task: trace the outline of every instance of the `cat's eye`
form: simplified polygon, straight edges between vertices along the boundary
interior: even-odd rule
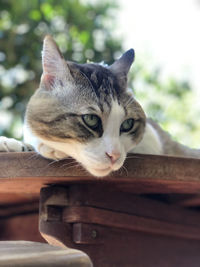
[[[94,130],[97,128],[98,128],[98,127],[101,122],[100,118],[96,115],[92,114],[84,114],[86,115],[82,115],[82,118],[85,124],[89,127]]]
[[[134,119],[130,119],[132,118],[126,120],[121,124],[120,131],[121,132],[127,132],[131,130],[133,128],[134,124]]]

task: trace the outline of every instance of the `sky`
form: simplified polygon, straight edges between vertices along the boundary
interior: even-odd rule
[[[183,80],[184,78],[189,80],[193,88],[198,91],[200,96],[200,1],[196,0],[167,0],[163,1],[159,0],[118,0],[121,7],[117,18],[118,26],[116,33],[124,38],[124,49],[134,48],[136,53],[136,60],[141,57],[147,59],[146,65],[150,61],[153,65],[162,67],[164,79],[170,76]]]

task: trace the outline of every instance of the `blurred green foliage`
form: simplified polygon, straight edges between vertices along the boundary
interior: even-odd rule
[[[46,34],[50,34],[54,37],[66,59],[81,62],[91,61],[98,62],[103,60],[107,63],[113,62],[115,53],[122,51],[121,42],[112,36],[112,27],[114,18],[112,11],[118,8],[114,1],[107,0],[97,1],[93,4],[91,2],[78,0],[50,0],[46,1],[40,0],[33,0],[29,1],[23,0],[18,1],[6,0],[1,0],[0,3],[0,135],[5,135],[9,137],[21,138],[22,134],[22,115],[24,112],[26,103],[34,91],[38,87],[41,74],[41,52],[43,39]]]
[[[22,138],[22,115],[24,112],[27,101],[39,84],[41,72],[41,58],[42,40],[46,34],[50,34],[54,37],[66,59],[81,62],[91,61],[98,62],[104,60],[107,64],[112,63],[115,58],[120,55],[123,49],[123,40],[120,40],[113,36],[112,31],[115,26],[115,11],[119,10],[115,0],[88,1],[78,0],[33,0],[29,1],[23,0],[18,1],[8,0],[0,0],[0,135],[5,135],[9,137]],[[194,146],[199,144],[199,139],[200,125],[197,121],[200,117],[200,106],[193,105],[196,96],[187,81],[178,81],[172,78],[167,80],[162,80],[162,74],[160,69],[156,69],[148,68],[145,62],[138,62],[137,58],[130,74],[129,81],[130,87],[134,89],[136,97],[144,108],[146,114],[160,123],[164,129],[172,133],[176,139],[188,145]]]
[[[144,109],[147,115],[152,118],[160,124],[162,128],[171,134],[175,140],[191,147],[199,147],[199,141],[200,125],[199,121],[200,115],[200,106],[197,100],[199,98],[198,93],[193,91],[188,81],[184,80],[177,80],[172,77],[167,79],[163,79],[161,69],[157,68],[148,67],[143,64],[137,63],[131,74],[130,83],[131,88],[134,88],[135,95]]]

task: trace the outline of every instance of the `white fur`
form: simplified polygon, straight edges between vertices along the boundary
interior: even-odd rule
[[[26,122],[27,121],[24,121],[23,130],[23,136],[24,142],[29,144],[33,146],[36,151],[37,151],[37,148],[39,143],[39,139],[35,136],[34,135],[31,131]]]
[[[126,119],[125,116],[124,109],[115,101],[113,101],[111,111],[108,116],[103,117],[102,120],[104,130],[103,137],[95,139],[86,144],[78,143],[73,141],[61,142],[48,141],[44,139],[39,139],[33,135],[25,122],[24,131],[24,140],[35,148],[35,150],[45,157],[57,159],[66,158],[67,156],[71,156],[79,162],[91,173],[96,176],[104,176],[111,172],[120,168],[123,164],[128,152],[151,154],[162,154],[162,145],[156,130],[151,125],[147,123],[142,141],[137,145],[135,145],[132,139],[126,134],[120,135],[120,124]],[[113,165],[106,153],[110,154],[114,153],[119,155],[117,160]]]
[[[158,134],[154,128],[153,127],[153,126],[148,123],[147,123],[145,128],[145,132],[142,140],[136,147],[129,151],[129,152],[145,154],[162,154],[162,144]]]
[[[12,138],[8,138],[3,136],[0,136],[0,152],[20,152],[24,151],[25,148],[23,143],[19,141]]]
[[[44,40],[43,47],[42,56],[43,70],[44,74],[50,74],[55,76],[61,78],[65,77],[66,67],[65,61],[64,60],[61,56],[58,49],[56,44],[54,40],[53,40],[51,36],[47,36]]]
[[[125,120],[125,116],[124,109],[117,103],[119,102],[113,100],[112,105],[111,111],[108,116],[102,117],[102,121],[104,130],[103,136],[101,138],[97,138],[87,144],[83,144],[72,141],[62,142],[57,142],[49,141],[35,137],[26,124],[24,128],[24,135],[25,141],[31,144],[39,153],[45,157],[50,158],[60,158],[70,156],[74,158],[79,162],[91,173],[96,176],[104,176],[111,172],[120,168],[123,164],[127,154],[128,150],[134,146],[133,142],[129,136],[125,134],[120,135],[120,127],[121,123]],[[119,154],[118,158],[114,164],[112,164],[110,159],[105,153],[112,154]]]
[[[104,148],[107,153],[110,154],[115,151],[117,153],[121,153],[122,148],[121,147],[121,141],[119,136],[119,132],[120,126],[123,121],[124,117],[124,109],[116,102],[118,101],[113,101],[112,104],[112,108],[107,120],[104,124],[104,128],[103,139],[105,147]]]

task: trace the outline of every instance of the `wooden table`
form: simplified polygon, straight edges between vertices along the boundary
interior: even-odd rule
[[[12,214],[19,213],[37,212],[37,205],[40,197],[40,221],[39,225],[41,234],[49,243],[79,249],[87,253],[91,258],[95,266],[134,266],[138,267],[159,266],[178,266],[193,267],[200,266],[200,199],[199,195],[200,189],[200,160],[160,156],[132,154],[126,162],[122,169],[106,178],[95,178],[88,174],[76,165],[72,159],[56,162],[52,162],[34,153],[0,153],[0,217],[8,221]]]

